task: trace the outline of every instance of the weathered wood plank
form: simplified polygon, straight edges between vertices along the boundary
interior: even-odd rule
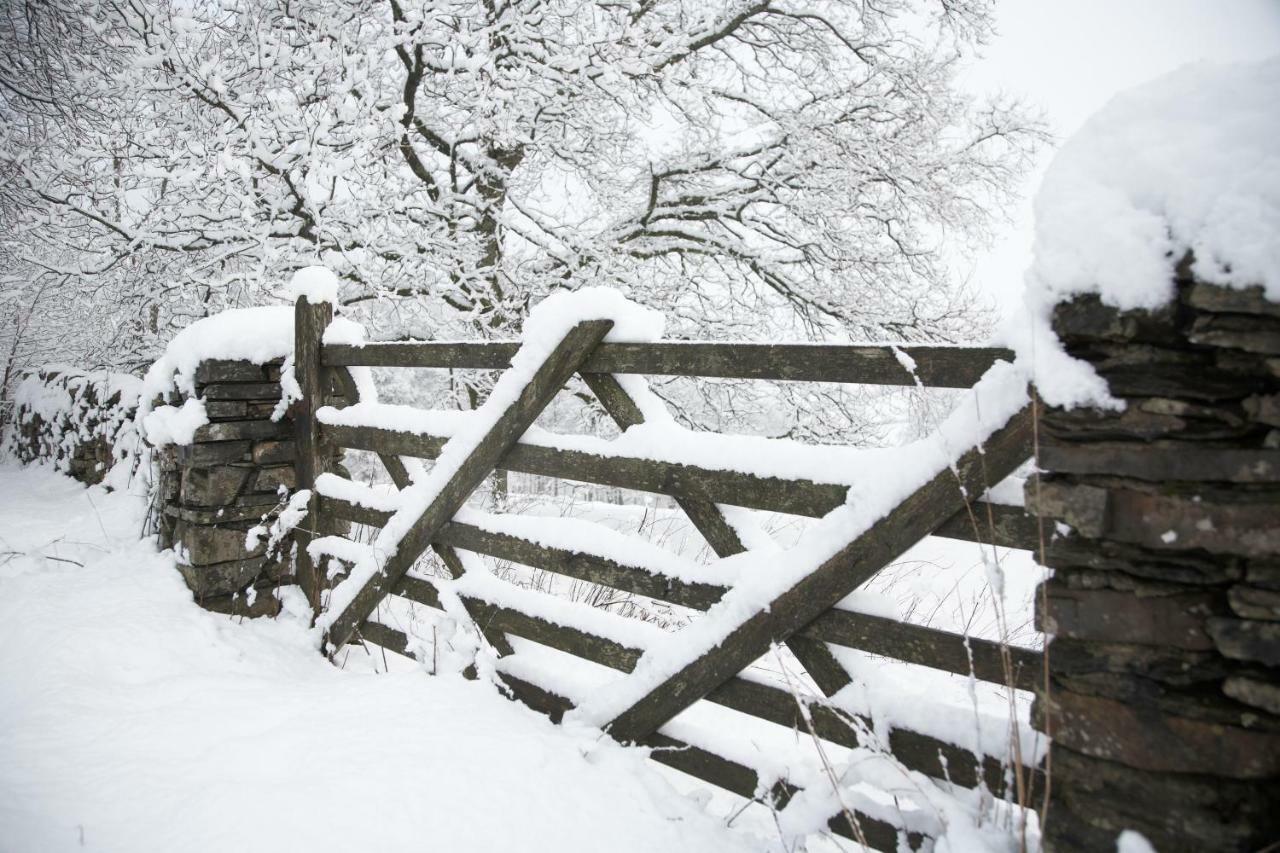
[[[492,616],[475,602],[463,599],[463,606],[467,613],[498,656],[511,654],[513,650],[505,635],[499,627],[492,625]],[[465,573],[465,568],[457,552],[451,547],[433,541],[431,547],[444,564],[454,579],[460,579]]]
[[[639,566],[621,563],[589,553],[540,545],[513,535],[493,532],[462,522],[450,521],[438,533],[436,541],[450,546],[620,590],[701,610],[707,609],[723,595],[724,588],[714,584],[692,583],[652,573]],[[321,498],[335,517],[375,526],[384,524],[391,513],[366,508],[333,498]]]
[[[396,584],[392,590],[394,594],[399,595],[413,601],[443,611],[443,606],[439,599],[437,589],[432,581],[410,575],[404,575]]]
[[[377,452],[378,457],[391,478],[397,489],[404,489],[410,484],[411,480],[406,467],[399,456],[387,453]],[[360,402],[360,396],[358,387],[349,369],[344,366],[333,370],[343,396],[349,404],[355,404]]]
[[[627,672],[633,670],[641,651],[614,640],[571,627],[558,624],[518,611],[477,601],[479,608],[495,627],[521,637],[610,668]]]
[[[564,715],[574,707],[572,702],[566,697],[505,672],[501,672],[499,676],[508,689],[509,697],[549,717],[553,723],[560,723]]]
[[[620,590],[701,610],[707,609],[724,594],[725,588],[714,584],[682,581],[677,578],[656,574],[639,565],[622,563],[587,552],[541,545],[514,535],[490,531],[464,522],[450,521],[439,532],[436,541],[458,548]],[[390,512],[363,507],[340,499],[322,496],[327,511],[338,518],[372,526],[382,526],[390,516]]]
[[[968,750],[926,734],[903,728],[893,728],[889,736],[889,750],[904,767],[940,779],[948,779],[956,785],[973,788],[983,781],[998,796],[1003,792],[1006,766],[998,757],[985,755],[980,760]],[[705,700],[807,734],[807,726],[800,714],[795,697],[789,691],[739,677],[730,680],[707,695]],[[859,727],[869,732],[874,731],[873,720],[856,715],[839,713],[820,701],[805,701],[816,734],[824,740],[851,749],[862,745],[857,733]],[[1042,778],[1041,771],[1022,768],[1027,779]]]
[[[333,315],[332,305],[327,302],[312,304],[303,295],[295,302],[294,372],[301,394],[293,407],[296,454],[294,468],[297,490],[314,489],[315,478],[323,471],[325,459],[315,413],[322,404],[329,385],[326,369],[322,367],[320,359],[321,338]],[[310,605],[313,617],[319,614],[325,578],[314,564],[308,552],[308,547],[313,537],[312,531],[327,528],[320,516],[320,503],[313,490],[309,503],[306,523],[295,528],[294,539],[296,545],[295,576]]]
[[[706,504],[720,503],[818,518],[845,502],[847,487],[801,479],[785,480],[626,456],[604,456],[573,450],[563,450],[518,442],[496,466],[502,469],[667,495],[676,499],[704,533],[715,528],[703,510]],[[974,502],[978,531],[963,508],[937,528],[936,535],[990,545],[993,534],[997,545],[1036,550],[1039,534],[1036,519],[1017,506],[990,505],[995,522],[994,529],[989,522],[986,502]],[[355,427],[321,424],[321,437],[337,446],[394,455],[435,459],[443,449],[446,438],[371,427]],[[1025,452],[1030,456],[1030,443]]]
[[[463,604],[471,618],[500,656],[513,653],[506,636],[491,625],[490,613],[485,603],[464,599]],[[435,585],[428,580],[406,575],[400,579],[392,590],[393,593],[438,610],[443,610]],[[387,633],[394,630],[366,618],[356,635],[398,652],[404,653],[403,636],[399,632]],[[460,577],[463,572],[461,561],[451,548],[432,545],[455,578]],[[400,641],[400,645],[394,647],[383,640]]]
[[[745,766],[661,734],[654,734],[643,745],[652,747],[651,758],[702,780],[749,799],[754,799],[758,783],[757,772]],[[514,698],[534,710],[544,714],[557,724],[573,706],[573,702],[565,697],[508,673],[502,673],[501,677]],[[360,635],[366,640],[403,655],[409,639],[404,633],[374,621],[367,621],[360,626]]]
[[[689,775],[715,785],[747,799],[755,799],[759,784],[759,777],[753,769],[712,752],[659,733],[647,736],[641,745],[651,748],[650,758]],[[870,848],[884,851],[899,850],[898,832],[892,825],[853,810],[858,825],[856,834],[843,814],[834,815],[828,822],[828,830],[844,838],[855,841],[865,841]],[[800,789],[786,782],[777,784],[771,794],[773,807],[781,810]],[[908,833],[908,843],[911,849],[920,849],[923,839],[920,833]]]
[[[936,528],[931,535],[990,545],[1034,551],[1040,550],[1041,531],[1039,518],[1027,513],[1023,507],[991,503],[980,500],[972,502],[972,518],[968,510],[962,509]],[[1052,529],[1045,532],[1046,537],[1052,535]]]
[[[642,745],[651,748],[650,758],[680,771],[750,800],[755,800],[759,782],[757,773],[749,767],[662,734],[653,734]],[[553,722],[559,722],[574,705],[571,700],[524,679],[503,672],[500,677],[510,689],[513,697],[533,709],[549,716]],[[778,799],[784,800],[791,795],[786,789],[777,791]]]
[[[638,566],[621,563],[589,553],[539,545],[512,535],[487,531],[472,525],[454,521],[445,525],[437,537],[437,541],[459,548],[647,597],[705,610],[717,601],[725,589],[713,584],[685,582],[675,578],[652,573]]]
[[[651,749],[650,757],[654,760],[750,800],[755,800],[760,778],[753,769],[704,749],[693,747],[683,741],[658,733],[647,737],[643,745]],[[787,795],[779,796],[778,800],[789,799],[789,791]]]
[[[610,456],[518,443],[501,459],[496,468],[664,494],[679,498],[690,498],[818,517],[843,502],[847,491],[844,486],[763,477],[632,457]],[[322,424],[322,435],[339,446],[426,458],[436,458],[443,449],[445,438],[370,427],[353,427]]]
[[[972,674],[980,680],[1031,691],[1043,682],[1043,657],[1036,651],[977,638],[968,638],[954,633],[884,617],[832,609],[819,616],[804,629],[804,636],[907,662],[966,676]],[[1006,654],[1011,671],[1006,673]]]
[[[656,574],[639,565],[619,562],[572,549],[544,546],[513,535],[493,532],[462,522],[450,521],[441,530],[435,541],[454,547],[616,589],[704,611],[721,598],[726,589],[716,584],[684,581]],[[381,527],[392,514],[386,511],[366,508],[339,499],[322,497],[326,513],[336,518]],[[976,511],[981,515],[983,510],[979,501]]]
[[[392,515],[389,511],[368,508],[337,498],[322,495],[321,500],[326,506],[326,511],[338,518],[365,525],[379,527],[383,526]]]
[[[950,517],[963,508],[966,494],[982,493],[988,486],[987,477],[998,483],[1025,460],[1032,427],[1029,408],[1022,411],[989,438],[981,452],[975,449],[963,454],[953,470],[942,471],[848,545],[731,632],[717,648],[688,664],[615,718],[607,727],[617,740],[633,741],[650,733],[767,652],[769,646],[803,630],[812,620],[831,608],[909,546],[937,527],[936,519]]]
[[[398,489],[405,489],[411,481],[407,468],[399,456],[379,452],[378,456]],[[433,543],[432,548],[455,578],[460,577],[464,570],[461,560],[453,549],[444,543]],[[343,395],[349,403],[358,403],[360,399],[359,389],[347,367],[334,368],[334,371]],[[504,634],[481,628],[482,633],[498,655],[511,654],[511,648]],[[391,513],[378,513],[379,520],[371,522],[365,516],[358,523],[372,523],[382,527]],[[468,609],[469,614],[475,622],[477,616]],[[322,498],[322,502],[328,505],[332,501]]]
[[[581,322],[575,326],[545,359],[514,402],[497,420],[493,427],[480,441],[401,540],[395,553],[388,558],[381,571],[364,582],[349,605],[335,618],[328,631],[327,642],[335,649],[343,644],[429,545],[434,537],[532,423],[613,325],[611,320]],[[386,454],[387,448],[373,448]]]
[[[366,620],[359,628],[358,635],[361,639],[373,643],[391,651],[408,656],[407,647],[410,640],[405,633],[373,620]]]
[[[602,345],[583,366],[589,373],[613,373],[914,386],[917,380],[900,362],[894,347],[881,345],[852,345],[668,342],[646,343],[610,343]],[[506,368],[519,346],[513,342],[399,342],[360,345],[326,345],[322,355],[327,366],[431,367],[436,368],[498,370]],[[915,361],[918,380],[927,387],[969,388],[998,360],[1012,361],[1013,353],[1008,349],[983,347],[903,346],[895,348]]]
[[[632,670],[641,653],[638,649],[630,648],[611,639],[552,622],[470,596],[460,596],[477,623],[483,629],[507,632],[605,666],[627,672]],[[394,593],[415,602],[439,608],[438,594],[431,581],[406,575],[395,588]]]
[[[1007,686],[1002,644],[962,635],[882,617],[833,609],[814,619],[800,635],[812,642],[828,642],[964,676],[971,675],[970,658],[972,654],[972,674],[980,680]],[[455,546],[618,589],[703,610],[715,603],[728,589],[710,584],[688,584],[648,573],[642,567],[625,565],[591,555],[535,545],[517,537],[497,534],[453,521],[441,533],[440,538]],[[1042,676],[1042,658],[1037,651],[1011,646],[1008,652],[1015,688],[1033,690]]]
[[[661,733],[654,733],[640,745],[650,748],[651,759],[749,800],[756,800],[760,779],[754,769],[735,761]],[[502,678],[509,688],[513,698],[558,722],[573,705],[570,700],[523,679],[504,673]],[[884,850],[897,850],[897,833],[889,824],[858,814],[860,829],[869,845]],[[778,782],[770,793],[774,808],[782,808],[798,790],[795,786]],[[835,833],[851,840],[854,835],[843,816],[832,819],[829,827]],[[918,847],[923,839],[913,832],[909,837],[913,847]]]

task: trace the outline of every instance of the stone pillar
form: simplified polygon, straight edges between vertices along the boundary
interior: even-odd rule
[[[1046,851],[1114,850],[1116,835],[1126,828],[1141,832],[1160,850],[1258,850],[1280,838],[1280,305],[1267,301],[1259,289],[1239,290],[1210,286],[1182,275],[1174,302],[1156,312],[1119,312],[1088,296],[1057,307],[1053,326],[1070,354],[1090,362],[1127,406],[1123,412],[1045,409],[1039,422],[1041,482],[1027,484],[1028,505],[1046,519],[1070,526],[1049,544],[1045,561],[1055,574],[1043,587],[1046,605],[1041,628],[1049,633],[1049,691],[1037,697],[1036,718],[1052,727],[1051,799],[1045,829]]]
[[[288,561],[265,555],[263,547],[245,549],[246,534],[280,503],[283,491],[294,489],[292,420],[271,421],[271,416],[281,397],[279,361],[262,366],[240,361],[212,361],[201,364],[196,371],[196,396],[204,399],[209,423],[197,430],[192,445],[165,447],[160,453],[162,514],[161,545],[177,549],[179,568],[199,604],[213,611],[249,615],[275,615],[280,604],[271,592],[288,572]]]

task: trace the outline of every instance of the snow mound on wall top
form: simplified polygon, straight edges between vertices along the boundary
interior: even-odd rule
[[[193,440],[194,431],[207,422],[203,402],[189,399],[181,408],[165,405],[152,408],[157,398],[167,398],[175,390],[194,397],[196,371],[201,362],[213,360],[243,360],[258,364],[293,356],[294,310],[291,306],[266,306],[253,308],[231,309],[196,321],[182,330],[170,341],[164,353],[149,369],[143,381],[136,419],[146,440],[157,446],[171,443],[188,444]]]
[[[131,426],[142,383],[140,379],[128,374],[100,371],[88,371],[65,365],[46,365],[24,375],[14,391],[12,417],[0,440],[0,457],[13,457],[24,463],[51,461],[57,469],[82,478],[99,476],[76,472],[73,466],[80,446],[98,440],[104,440],[116,462],[130,458],[136,449],[136,436]]]
[[[1156,308],[1172,299],[1174,269],[1188,251],[1194,252],[1196,276],[1203,281],[1235,287],[1262,286],[1270,299],[1280,301],[1280,159],[1280,112],[1274,97],[1280,90],[1279,57],[1262,62],[1225,65],[1198,63],[1116,96],[1061,147],[1046,174],[1035,199],[1034,261],[1027,275],[1027,305],[1032,317],[1011,330],[1011,342],[1032,364],[1039,393],[1052,405],[1118,405],[1092,368],[1067,356],[1049,327],[1051,307],[1078,294],[1097,293],[1104,303],[1123,309]]]
[[[1242,286],[1262,284],[1271,299],[1280,300],[1280,128],[1280,57],[1263,62],[1227,65],[1195,64],[1116,96],[1063,145],[1046,174],[1035,201],[1036,228],[1030,285],[1058,296],[1097,291],[1107,303],[1124,308],[1153,308],[1171,298],[1173,267],[1189,248],[1195,253],[1197,276],[1209,282]]]
[[[49,364],[25,375],[14,392],[15,410],[26,410],[31,414],[40,416],[44,421],[53,423],[63,416],[75,416],[77,406],[83,409],[93,406],[112,406],[122,409],[130,409],[137,405],[142,384],[138,378],[128,374],[104,371],[88,371],[68,365]]]
[[[142,390],[142,405],[147,406],[154,397],[176,389],[191,394],[195,391],[195,371],[201,362],[213,360],[243,360],[261,365],[293,354],[294,310],[291,306],[266,306],[227,310],[196,321],[183,329],[170,341],[164,353],[147,371]]]

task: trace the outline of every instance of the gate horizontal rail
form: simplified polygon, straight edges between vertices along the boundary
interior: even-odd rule
[[[814,620],[801,634],[809,638],[960,675],[974,675],[977,679],[1002,685],[1011,681],[1019,689],[1034,690],[1042,674],[1043,662],[1040,652],[889,618],[833,608]],[[508,534],[492,532],[460,521],[447,522],[435,538],[437,543],[698,610],[706,610],[720,600],[728,588],[705,583],[695,583],[655,574],[640,565],[630,565],[592,554],[545,546]],[[391,513],[359,507],[349,502],[321,496],[325,507],[336,518],[379,526]],[[419,603],[435,604],[406,595]]]
[[[996,360],[1012,361],[1013,351],[998,347],[787,344],[661,341],[649,343],[605,343],[596,348],[583,367],[584,372],[611,374],[640,374],[716,378],[912,386],[918,382],[929,388],[970,388]],[[519,342],[390,342],[358,345],[330,344],[322,346],[322,365],[329,367],[373,366],[505,370],[519,348]]]
[[[643,651],[619,639],[603,636],[577,626],[561,624],[508,607],[497,606],[479,598],[463,596],[473,608],[473,617],[487,629],[506,632],[619,671],[631,672]],[[778,687],[736,676],[706,695],[706,700],[788,728],[804,730],[804,723],[792,693]],[[947,776],[958,785],[975,785],[978,781],[974,754],[939,739],[904,728],[895,728],[893,736],[913,745],[905,757],[893,748],[895,756],[911,769],[940,778]],[[819,733],[824,739],[851,749],[860,745],[855,731],[828,706],[811,702],[810,713],[823,720]],[[442,609],[437,588],[432,580],[407,575],[394,589],[394,594],[436,609]],[[393,651],[404,652],[409,638],[385,625],[370,621],[374,634],[397,639]],[[983,763],[984,778],[992,773],[992,790],[1003,784],[1001,763],[988,756]],[[1021,649],[1023,663],[1038,665],[1038,653]],[[992,671],[986,679],[1000,684],[1001,676]],[[926,635],[948,634],[934,629],[925,629]],[[957,634],[948,637],[963,641]],[[872,616],[873,625],[881,621]],[[862,721],[871,729],[869,719]],[[849,614],[858,619],[863,614]]]

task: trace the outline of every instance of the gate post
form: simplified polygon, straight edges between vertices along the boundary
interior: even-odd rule
[[[1090,363],[1127,407],[1122,411],[1046,409],[1039,423],[1041,482],[1027,484],[1027,504],[1044,519],[1069,524],[1049,543],[1044,561],[1055,573],[1043,586],[1042,630],[1048,631],[1048,689],[1036,697],[1036,719],[1052,733],[1051,798],[1044,830],[1047,851],[1114,850],[1118,833],[1129,828],[1141,832],[1159,850],[1258,850],[1280,838],[1280,304],[1267,301],[1260,289],[1226,289],[1194,280],[1182,265],[1174,302],[1156,311],[1118,311],[1090,295],[1056,306],[1053,327],[1069,353]]]
[[[310,302],[304,294],[295,303],[294,373],[301,395],[294,408],[294,425],[297,450],[295,468],[297,489],[314,489],[315,479],[324,470],[325,458],[320,445],[318,423],[314,414],[324,403],[331,382],[321,363],[321,341],[323,333],[333,318],[333,305],[327,301]],[[314,534],[324,531],[318,517],[319,501],[313,490],[309,503],[306,520],[295,530],[296,555],[295,560],[296,579],[311,605],[313,616],[319,614],[324,580],[307,551]]]

